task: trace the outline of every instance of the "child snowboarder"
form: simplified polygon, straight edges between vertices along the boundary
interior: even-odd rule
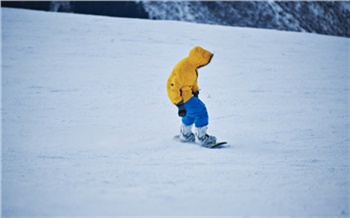
[[[211,61],[213,54],[207,50],[197,46],[192,48],[188,56],[176,64],[167,82],[167,91],[170,101],[178,107],[178,114],[182,119],[182,124],[180,130],[180,140],[183,142],[193,142],[197,140],[198,143],[202,145],[208,145],[216,143],[216,137],[207,134],[208,116],[207,110],[204,103],[198,98],[199,93],[199,89],[197,81],[198,77],[198,73],[197,69],[206,65]],[[195,136],[192,132],[192,125],[195,124]]]

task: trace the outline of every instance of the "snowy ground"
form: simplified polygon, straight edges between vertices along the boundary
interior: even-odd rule
[[[113,18],[9,9],[1,9],[2,26],[2,217],[21,216],[125,216],[129,215],[170,216],[186,215],[191,216],[309,216],[349,217],[349,150],[349,39],[309,34],[204,25],[176,22]],[[165,87],[166,81],[173,67],[196,44],[214,52],[215,56],[211,64],[199,71],[200,98],[206,103],[210,117],[209,133],[229,142],[229,146],[222,149],[211,150],[192,145],[173,142],[172,137],[179,132],[180,121],[176,109],[168,100]]]

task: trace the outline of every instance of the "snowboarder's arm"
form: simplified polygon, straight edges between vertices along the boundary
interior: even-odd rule
[[[175,105],[178,107],[178,115],[181,117],[187,116],[186,115],[187,112],[185,106],[184,107],[184,103],[182,99],[178,104]]]
[[[182,87],[183,81],[181,77],[182,76],[176,75],[170,80],[170,85],[169,96],[172,102],[176,105],[180,103],[183,99],[181,93],[182,93],[181,89]]]
[[[192,92],[194,93],[199,91],[199,89],[197,81],[196,81],[192,87]]]
[[[192,87],[192,92],[193,96],[198,98],[199,93],[199,89],[197,81],[196,81]]]

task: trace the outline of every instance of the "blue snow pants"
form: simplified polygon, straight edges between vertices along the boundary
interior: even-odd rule
[[[195,127],[199,128],[208,125],[208,115],[207,110],[204,103],[199,99],[196,97],[191,97],[185,104],[186,112],[187,110],[186,116],[182,118],[182,122],[187,126],[189,126],[195,123]]]

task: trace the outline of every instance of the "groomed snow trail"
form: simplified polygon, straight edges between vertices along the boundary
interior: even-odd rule
[[[349,143],[349,39],[310,34],[193,24],[170,21],[157,21],[63,14],[2,8],[2,217],[21,216],[138,216],[142,215],[157,216],[205,216],[318,216],[347,217],[349,213],[348,147]],[[176,109],[167,98],[165,85],[172,68],[196,44],[216,53],[211,64],[199,71],[200,98],[206,103],[210,118],[209,133],[231,144],[223,149],[209,150],[198,146],[173,142],[172,137],[179,132],[180,121]]]

